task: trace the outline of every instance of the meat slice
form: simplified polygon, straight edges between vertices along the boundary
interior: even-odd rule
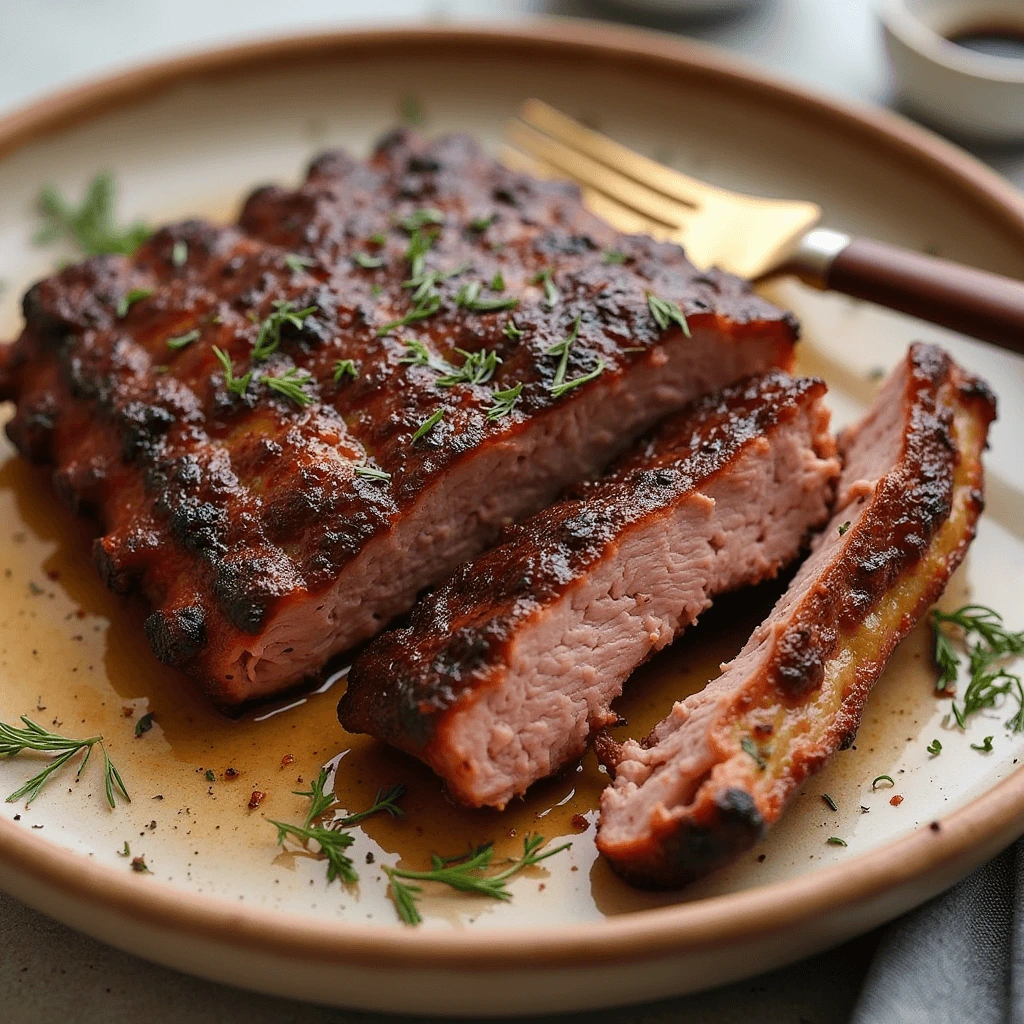
[[[844,464],[834,516],[784,595],[741,652],[704,691],[680,701],[644,742],[605,743],[605,754],[617,774],[603,796],[597,845],[620,874],[639,885],[675,887],[713,870],[753,844],[778,817],[799,785],[854,739],[868,693],[898,643],[941,592],[969,546],[983,504],[981,455],[996,406],[988,386],[956,366],[940,348],[917,344],[890,377],[864,420],[839,438]]]
[[[24,298],[26,327],[0,366],[0,395],[19,403],[7,431],[27,458],[54,465],[56,487],[69,501],[98,515],[104,530],[94,552],[106,582],[120,592],[139,588],[154,607],[146,630],[160,658],[201,678],[217,699],[228,704],[282,690],[318,669],[329,656],[366,639],[411,605],[416,593],[495,540],[502,526],[544,506],[572,482],[592,474],[652,424],[700,393],[791,360],[796,324],[733,276],[694,269],[678,247],[618,234],[582,208],[577,189],[507,171],[461,135],[428,143],[408,133],[394,133],[363,163],[336,152],[316,160],[299,189],[262,188],[247,201],[237,227],[188,222],[156,232],[134,257],[94,257],[35,285]]]
[[[817,379],[794,379],[777,370],[698,401],[660,427],[604,476],[510,531],[507,541],[462,568],[415,607],[410,626],[379,636],[355,662],[338,712],[345,729],[370,733],[421,757],[446,781],[453,796],[465,804],[499,807],[585,750],[590,733],[616,719],[609,707],[632,671],[694,621],[717,594],[770,577],[796,556],[811,529],[826,521],[839,466],[821,398],[826,386]]]

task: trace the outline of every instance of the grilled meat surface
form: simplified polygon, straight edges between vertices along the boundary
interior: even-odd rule
[[[702,691],[679,702],[644,742],[602,743],[600,749],[617,776],[603,796],[597,845],[618,872],[636,884],[665,887],[680,885],[718,867],[752,845],[779,816],[798,787],[855,737],[867,696],[895,647],[942,591],[970,545],[983,504],[981,455],[996,406],[988,386],[959,368],[939,348],[917,344],[891,376],[863,421],[839,438],[844,462],[834,516],[784,595],[738,656]]]
[[[509,531],[504,543],[463,566],[415,607],[410,626],[381,634],[353,664],[338,713],[346,730],[371,733],[422,758],[447,782],[450,793],[465,804],[500,806],[584,751],[591,731],[616,720],[609,707],[631,672],[653,653],[668,644],[711,603],[712,596],[771,576],[797,555],[809,533],[827,520],[839,465],[821,398],[825,384],[773,371],[697,401],[669,419],[603,476]]]
[[[593,473],[651,424],[702,392],[791,360],[796,325],[732,276],[695,270],[678,247],[618,234],[583,209],[575,187],[530,179],[501,167],[462,135],[427,142],[396,131],[363,163],[336,151],[316,160],[298,189],[262,188],[250,196],[235,227],[188,221],[156,232],[133,257],[94,257],[38,283],[24,296],[25,330],[2,358],[0,394],[19,405],[7,432],[27,458],[52,465],[58,493],[101,520],[95,556],[106,583],[117,591],[141,590],[153,607],[146,630],[159,658],[200,678],[218,700],[230,704],[283,689],[318,669],[328,657],[371,636],[412,603],[417,592],[493,541],[504,525],[547,504],[565,485]],[[679,305],[691,336],[675,320],[654,316],[648,295]]]

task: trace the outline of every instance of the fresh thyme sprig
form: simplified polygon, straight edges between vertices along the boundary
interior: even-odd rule
[[[659,328],[664,331],[673,323],[677,324],[688,339],[691,335],[687,320],[685,316],[677,304],[659,298],[648,291],[646,295],[649,308]]]
[[[545,351],[545,355],[552,356],[558,355],[560,359],[551,387],[552,391],[564,382],[568,364],[569,352],[579,333],[582,316],[578,315],[568,336],[563,340],[548,347]]]
[[[545,304],[549,309],[554,307],[560,299],[560,293],[553,280],[552,270],[549,268],[540,272],[532,279],[531,283],[543,285],[545,297]]]
[[[305,386],[313,380],[312,376],[306,371],[291,367],[286,373],[280,376],[273,376],[265,375],[260,379],[268,388],[300,406],[307,406],[313,402],[313,397],[305,390]]]
[[[552,396],[557,399],[569,391],[575,388],[585,384],[597,378],[604,372],[605,366],[604,360],[599,358],[597,365],[593,370],[577,378],[554,385],[551,389]]]
[[[382,337],[388,334],[394,329],[408,325],[431,316],[437,312],[441,304],[441,295],[435,291],[417,304],[405,315],[382,326],[377,332],[378,337]]]
[[[400,222],[400,226],[407,232],[412,233],[428,225],[440,225],[444,223],[444,215],[438,210],[431,208],[423,208],[415,211],[410,216],[405,218]]]
[[[515,385],[507,389],[494,391],[492,396],[494,401],[493,405],[486,409],[487,418],[492,421],[497,421],[511,414],[521,394],[523,387],[523,382],[519,382]]]
[[[328,883],[340,878],[351,885],[359,880],[353,861],[345,852],[354,843],[354,836],[343,830],[374,814],[383,812],[398,818],[405,813],[397,802],[404,793],[404,786],[396,785],[387,790],[379,789],[372,807],[327,824],[315,825],[336,803],[333,793],[324,792],[328,777],[328,769],[322,769],[308,791],[294,791],[295,795],[309,797],[310,802],[304,822],[300,825],[267,819],[278,830],[277,843],[283,847],[289,837],[305,849],[310,841],[317,842],[320,852],[328,860],[327,879]]]
[[[568,843],[540,853],[546,841],[542,835],[529,834],[524,838],[523,855],[497,874],[486,874],[493,860],[494,850],[490,844],[478,847],[461,856],[446,859],[433,854],[431,871],[419,871],[387,866],[382,867],[390,880],[392,893],[399,916],[406,924],[415,925],[423,921],[417,905],[417,899],[422,892],[422,886],[414,884],[410,885],[403,880],[418,882],[423,881],[444,884],[458,891],[480,895],[503,901],[512,899],[506,883],[516,874],[570,847]]]
[[[355,380],[358,376],[358,372],[353,359],[346,359],[344,360],[337,360],[334,367],[334,382],[339,385],[345,376],[350,376]]]
[[[148,297],[153,294],[153,290],[148,288],[135,288],[128,291],[119,301],[116,307],[116,314],[118,318],[124,318],[132,306],[139,301]]]
[[[460,383],[464,383],[477,385],[485,383],[491,379],[502,361],[494,351],[484,348],[475,352],[471,352],[461,349],[454,350],[465,358],[463,364],[457,368],[449,367],[449,371],[437,379],[436,384],[440,387],[450,387]]]
[[[25,716],[21,716],[24,729],[0,722],[0,756],[12,758],[28,751],[57,754],[55,758],[39,773],[7,797],[7,802],[14,802],[27,796],[26,804],[31,804],[49,780],[74,757],[84,750],[85,755],[75,775],[80,779],[94,747],[98,744],[104,758],[104,785],[106,798],[111,808],[116,807],[116,794],[120,794],[126,801],[131,802],[131,798],[117,769],[109,758],[101,734],[80,740],[65,737],[44,728]]]
[[[352,260],[359,266],[365,269],[378,269],[384,265],[386,261],[385,257],[381,256],[371,256],[360,251],[352,253]]]
[[[300,310],[295,309],[293,302],[286,300],[276,300],[272,303],[274,310],[260,324],[258,335],[252,353],[253,362],[261,362],[267,360],[280,346],[282,326],[289,323],[297,329],[302,329],[307,318],[318,309],[317,305],[312,305]]]
[[[410,443],[414,444],[428,433],[443,419],[444,413],[443,407],[439,407],[425,420],[420,425],[412,437]]]
[[[253,371],[249,370],[241,377],[235,377],[230,356],[217,346],[212,346],[213,353],[220,363],[223,369],[225,386],[228,391],[240,397],[244,395],[253,376]]]
[[[405,355],[398,360],[400,364],[419,366],[426,366],[442,374],[453,372],[453,368],[442,358],[433,354],[422,341],[415,339],[409,339],[404,342],[407,350]]]
[[[174,350],[181,350],[200,338],[202,333],[200,329],[196,328],[182,335],[168,338],[166,343],[168,348]]]
[[[519,299],[514,297],[504,298],[485,298],[480,295],[483,286],[478,280],[463,285],[459,290],[456,296],[456,305],[474,312],[490,312],[514,308],[518,305]]]
[[[354,471],[355,475],[362,478],[374,481],[387,482],[391,480],[391,474],[376,467],[364,463],[355,466]]]
[[[934,642],[933,655],[939,672],[935,690],[940,694],[954,696],[960,661],[952,639],[943,626],[956,626],[968,651],[970,680],[964,692],[962,706],[953,701],[952,710],[959,727],[964,728],[968,717],[981,709],[995,707],[999,701],[1009,695],[1017,702],[1018,710],[1006,723],[1013,733],[1024,731],[1024,685],[1018,675],[1007,671],[1004,665],[1006,659],[1024,654],[1024,631],[1016,632],[1007,629],[1000,614],[983,605],[966,605],[948,614],[934,608],[932,616]],[[969,645],[972,636],[978,639]]]
[[[125,227],[118,227],[115,222],[115,188],[112,176],[105,172],[96,175],[88,187],[81,203],[76,209],[53,186],[47,186],[40,192],[38,203],[44,222],[33,239],[37,245],[50,244],[63,237],[72,242],[84,255],[133,254],[152,232],[145,224],[138,222]]]
[[[503,329],[504,335],[512,340],[516,340],[522,337],[525,332],[521,329],[517,327],[513,319],[510,316]]]

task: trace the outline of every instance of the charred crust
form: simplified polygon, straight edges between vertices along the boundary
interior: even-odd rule
[[[205,614],[201,606],[188,606],[168,611],[157,611],[148,616],[144,623],[145,633],[159,661],[174,667],[184,667],[202,650],[206,642]]]
[[[613,739],[606,729],[600,729],[593,734],[592,742],[595,755],[599,763],[605,767],[610,777],[614,779],[616,771],[623,758],[623,750],[622,745]]]

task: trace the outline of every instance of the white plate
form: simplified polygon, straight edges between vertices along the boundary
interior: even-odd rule
[[[460,812],[446,804],[433,777],[411,760],[341,732],[335,717],[338,686],[276,716],[226,720],[185,680],[155,662],[141,634],[141,610],[106,593],[90,564],[88,525],[74,521],[54,500],[44,474],[30,469],[5,446],[0,457],[0,719],[27,713],[70,734],[103,733],[133,795],[132,805],[107,810],[91,764],[81,782],[63,776],[30,808],[5,804],[0,812],[0,885],[31,904],[113,944],[186,970],[254,989],[354,1006],[420,1012],[494,1014],[612,1005],[684,992],[769,968],[852,936],[930,896],[1024,831],[1024,778],[1013,773],[1024,743],[1004,730],[1005,712],[978,716],[964,736],[942,725],[950,703],[933,698],[927,632],[921,627],[900,647],[871,698],[856,745],[810,782],[766,841],[731,867],[680,894],[644,895],[616,880],[593,849],[594,810],[602,780],[591,758],[505,814]],[[492,147],[522,98],[535,94],[660,160],[725,186],[821,202],[831,226],[935,251],[1007,274],[1024,275],[1024,204],[1008,187],[960,152],[885,114],[858,114],[761,80],[706,51],[650,35],[558,22],[523,30],[381,32],[281,41],[174,61],[53,99],[0,124],[0,274],[8,281],[0,312],[0,336],[17,333],[19,293],[53,267],[54,252],[32,247],[34,196],[47,181],[75,195],[98,169],[117,173],[122,215],[158,222],[191,214],[227,218],[251,186],[296,180],[313,153],[340,144],[362,154],[397,118],[403,96],[418,98],[430,133],[465,129]],[[937,339],[999,391],[1002,408],[989,455],[989,511],[944,603],[982,600],[1024,625],[1018,582],[1024,574],[1024,361],[894,314],[783,280],[767,290],[806,325],[800,366],[827,379],[838,424],[857,414],[913,338]],[[512,853],[528,828],[572,838],[572,850],[515,882],[507,905],[445,894],[425,900],[425,926],[412,930],[398,923],[379,863],[423,864],[429,849],[452,854],[473,838]],[[297,821],[305,802],[290,792],[339,753],[338,794],[351,809],[362,807],[380,784],[408,782],[405,820],[373,819],[353,849],[363,877],[358,889],[326,884],[320,859],[277,850],[268,817]],[[771,598],[763,593],[727,605],[644,671],[622,704],[636,734],[662,716],[674,699],[703,684],[740,644]],[[0,765],[0,793],[16,788],[33,770],[20,758]],[[137,875],[120,854],[126,841],[153,871]],[[133,724],[151,710],[157,724],[139,740]],[[987,733],[996,735],[991,755],[969,747]],[[871,792],[871,779],[889,773],[897,787]],[[255,788],[267,794],[258,812],[246,808]],[[936,736],[943,754],[931,759],[924,749]]]

